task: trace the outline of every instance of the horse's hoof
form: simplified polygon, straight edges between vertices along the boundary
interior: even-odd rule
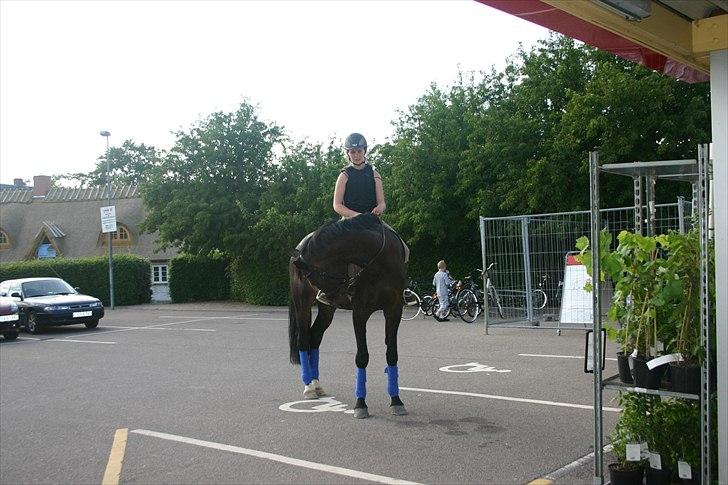
[[[368,410],[368,408],[355,408],[354,411],[354,417],[358,419],[362,419],[367,418],[370,416]]]
[[[314,387],[315,391],[317,397],[322,397],[327,395],[320,383],[318,379],[313,379],[311,383],[312,386]]]
[[[393,405],[389,407],[393,415],[408,415],[408,413],[404,405]]]
[[[311,384],[305,385],[303,395],[305,399],[316,399],[319,397],[313,382]]]

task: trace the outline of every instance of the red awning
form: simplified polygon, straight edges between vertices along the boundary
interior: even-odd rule
[[[705,82],[710,79],[709,75],[621,37],[620,36],[556,8],[539,0],[475,0],[483,4],[560,33],[662,73],[689,83]]]

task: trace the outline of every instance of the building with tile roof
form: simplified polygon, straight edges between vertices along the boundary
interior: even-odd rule
[[[0,187],[0,262],[62,257],[73,258],[108,255],[108,235],[101,232],[101,215],[100,208],[108,205],[107,187],[72,188],[51,187],[49,176],[35,176],[33,188],[19,184]],[[143,202],[137,186],[111,186],[112,204],[116,209],[117,230],[112,236],[113,254],[130,253],[150,259],[153,294],[152,299],[156,301],[169,300],[168,275],[168,260],[178,254],[176,249],[159,250],[156,233],[144,234],[138,228],[144,217]]]

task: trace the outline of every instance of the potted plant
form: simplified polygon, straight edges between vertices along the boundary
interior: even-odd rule
[[[620,378],[623,382],[631,382],[627,358],[633,356],[635,385],[655,389],[659,387],[664,367],[660,366],[651,370],[647,368],[647,362],[657,355],[658,328],[657,317],[664,303],[664,280],[658,277],[662,271],[664,260],[656,238],[623,231],[618,236],[619,245],[615,250],[610,252],[611,237],[606,231],[602,231],[600,254],[601,281],[611,280],[614,285],[614,294],[608,314],[609,329],[607,334],[620,343],[620,351],[617,355]],[[584,264],[592,278],[592,258],[588,238],[582,237],[577,242],[577,247],[580,251],[579,259]]]
[[[630,320],[626,319],[620,322],[616,309],[611,308],[608,316],[607,335],[609,339],[617,342],[620,349],[617,353],[617,361],[620,381],[631,384],[633,380],[629,363],[630,354],[634,351],[634,326],[630,326]],[[611,253],[610,248],[612,240],[611,234],[603,229],[600,236],[601,245],[600,252],[600,266],[601,270],[600,281],[607,283],[605,267],[618,271],[614,266],[619,264]],[[589,239],[584,235],[578,239],[576,245],[580,252],[575,258],[585,266],[588,274],[593,278],[592,256]],[[586,291],[592,291],[591,280],[585,286]]]
[[[677,429],[671,427],[670,416],[671,406],[669,401],[663,400],[658,397],[652,397],[645,415],[645,435],[647,446],[651,456],[645,469],[646,481],[647,485],[669,485],[672,481],[673,472],[676,468],[677,458],[676,460],[673,443]]]
[[[649,396],[629,393],[621,393],[619,400],[622,411],[620,418],[610,436],[610,440],[612,447],[612,453],[616,461],[608,465],[611,485],[641,485],[644,474],[645,462],[639,452],[636,457],[628,455],[628,447],[640,446],[643,441],[646,430],[646,413],[649,406]]]
[[[683,483],[700,483],[701,447],[700,424],[701,420],[700,405],[698,401],[682,399],[667,399],[662,402],[661,414],[663,445],[663,456],[673,469],[673,478],[676,474],[675,471],[679,470],[679,463],[683,461],[683,467],[687,466],[690,470],[691,479],[682,478]]]
[[[670,369],[673,391],[695,394],[700,392],[700,368],[705,357],[700,337],[701,330],[700,283],[700,264],[699,235],[697,227],[684,234],[672,232],[660,237],[660,242],[668,254],[665,270],[662,277],[665,282],[666,294],[671,310],[665,317],[665,330],[663,338],[671,352],[679,353],[682,360],[670,363]]]

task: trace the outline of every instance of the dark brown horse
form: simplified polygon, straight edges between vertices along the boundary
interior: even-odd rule
[[[330,297],[350,295],[354,329],[357,348],[355,363],[357,368],[355,394],[357,398],[354,413],[357,418],[369,417],[366,402],[366,370],[369,360],[366,338],[366,323],[374,311],[382,310],[385,317],[385,335],[388,384],[388,391],[391,398],[390,408],[394,414],[408,414],[399,398],[397,336],[403,308],[403,293],[406,282],[405,250],[399,236],[372,214],[363,214],[356,217],[326,224],[303,240],[295,250],[289,265],[290,283],[289,328],[290,358],[292,364],[300,364],[305,397],[314,399],[325,394],[319,380],[319,349],[324,333],[331,323],[336,308],[316,301],[317,290],[322,290]],[[316,317],[311,325],[311,309],[315,301],[319,307]]]

